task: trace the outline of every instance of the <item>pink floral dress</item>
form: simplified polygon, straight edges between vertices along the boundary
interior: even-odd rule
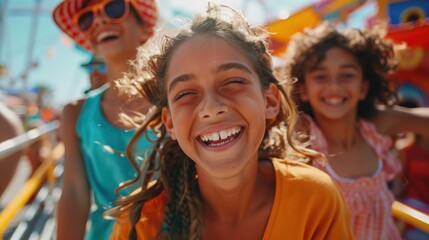
[[[374,124],[361,118],[358,122],[358,127],[362,136],[374,150],[380,160],[378,170],[371,176],[367,176],[356,179],[352,179],[339,176],[335,173],[329,164],[321,160],[314,161],[314,165],[327,173],[338,183],[344,194],[347,204],[350,209],[352,217],[351,221],[356,240],[379,240],[402,239],[392,217],[391,207],[394,200],[394,196],[388,188],[386,183],[394,178],[397,173],[401,170],[401,165],[398,158],[391,152],[392,138],[380,135],[376,130]],[[304,115],[310,124],[310,135],[312,139],[312,149],[328,154],[328,147],[327,142],[322,132],[310,116]]]

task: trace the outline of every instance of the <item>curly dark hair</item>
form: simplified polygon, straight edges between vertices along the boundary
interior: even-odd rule
[[[201,239],[202,231],[202,220],[200,214],[200,207],[201,203],[196,173],[195,163],[183,152],[178,143],[170,138],[161,120],[161,113],[163,108],[168,108],[166,85],[166,76],[171,57],[175,54],[176,50],[186,41],[200,35],[209,35],[223,39],[243,50],[242,52],[247,55],[260,79],[262,88],[267,89],[272,83],[279,87],[281,95],[281,110],[275,120],[268,121],[264,138],[259,148],[259,160],[270,160],[274,158],[285,158],[305,161],[311,158],[320,156],[320,154],[304,147],[295,140],[294,126],[297,118],[297,111],[291,97],[283,88],[278,79],[274,76],[272,60],[268,47],[268,33],[262,28],[250,25],[243,15],[228,7],[214,4],[210,4],[206,13],[197,14],[193,19],[189,27],[182,30],[173,37],[164,36],[154,41],[159,47],[148,46],[140,49],[134,64],[134,71],[127,74],[119,83],[120,87],[131,93],[137,92],[150,101],[153,106],[147,115],[145,121],[137,131],[127,148],[127,154],[135,169],[139,170],[134,156],[136,143],[149,128],[157,132],[154,149],[145,160],[146,175],[140,169],[137,178],[122,185],[118,190],[141,181],[141,191],[133,195],[119,199],[116,207],[107,212],[108,216],[115,217],[121,212],[130,210],[130,218],[132,226],[129,239],[137,239],[135,226],[140,218],[141,209],[144,203],[164,192],[167,199],[166,207],[164,211],[164,221],[158,237],[170,239]],[[159,177],[148,185],[155,173],[159,173]]]
[[[389,75],[396,69],[397,63],[394,56],[394,44],[389,40],[383,38],[383,31],[379,26],[370,31],[365,31],[357,29],[349,28],[341,32],[328,22],[326,22],[312,29],[307,29],[302,33],[295,34],[291,39],[286,52],[286,62],[287,60],[286,72],[288,76],[297,80],[297,87],[293,93],[295,99],[299,104],[301,110],[313,117],[311,107],[308,103],[300,102],[299,95],[299,86],[304,84],[305,78],[305,72],[313,70],[324,60],[327,51],[335,47],[341,48],[352,54],[356,59],[360,65],[363,71],[363,78],[369,82],[369,88],[365,99],[358,102],[358,116],[368,119],[372,118],[377,112],[377,103],[390,107],[397,103],[398,99],[396,90],[397,84]]]

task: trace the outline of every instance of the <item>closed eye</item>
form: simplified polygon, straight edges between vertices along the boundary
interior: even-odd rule
[[[341,75],[346,78],[351,78],[355,76],[355,74],[351,73],[346,73]]]
[[[320,81],[325,79],[328,77],[324,74],[316,74],[311,77],[314,79]]]
[[[198,94],[196,91],[192,90],[182,90],[184,91],[180,91],[179,93],[174,96],[173,100],[176,101],[177,101],[185,97],[193,95]]]
[[[226,81],[225,82],[223,85],[234,84],[245,84],[245,80],[244,80],[240,78],[233,78],[229,79]]]
[[[235,92],[243,90],[247,84],[247,83],[246,79],[235,77],[234,78],[230,78],[224,81],[221,86],[222,91],[223,91],[227,94],[234,94]]]

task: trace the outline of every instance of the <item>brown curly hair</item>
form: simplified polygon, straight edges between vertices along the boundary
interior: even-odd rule
[[[159,238],[172,239],[201,239],[202,231],[202,220],[200,214],[201,201],[196,174],[195,163],[183,152],[178,143],[169,137],[161,120],[161,113],[163,108],[168,108],[166,85],[166,75],[170,60],[177,49],[186,41],[198,35],[207,34],[223,39],[243,50],[252,63],[264,89],[268,88],[271,83],[277,85],[281,94],[281,109],[276,119],[268,122],[264,138],[259,148],[259,160],[269,160],[276,158],[285,158],[305,161],[314,157],[320,157],[319,153],[306,148],[299,144],[293,129],[297,118],[297,111],[291,97],[283,88],[273,72],[272,59],[267,46],[268,33],[262,28],[250,25],[243,15],[228,7],[214,4],[210,4],[206,13],[197,14],[193,19],[189,27],[182,30],[173,37],[164,36],[154,41],[160,45],[157,49],[150,45],[140,49],[134,64],[134,71],[129,73],[120,81],[119,85],[128,92],[137,92],[150,101],[154,105],[146,117],[145,123],[137,130],[127,149],[127,154],[134,167],[139,170],[134,156],[136,143],[148,129],[153,129],[157,134],[154,150],[145,160],[145,175],[141,169],[135,179],[124,184],[118,190],[141,181],[141,191],[133,195],[119,199],[115,208],[107,212],[108,216],[115,217],[121,212],[130,210],[130,219],[132,226],[129,239],[137,239],[135,226],[140,218],[141,209],[145,202],[165,192],[167,200],[166,207],[164,211],[164,221],[159,233]],[[159,173],[159,179],[153,176]],[[148,185],[150,181],[155,184]]]
[[[303,85],[305,81],[305,72],[314,70],[324,59],[327,51],[335,47],[341,48],[352,54],[356,59],[360,65],[363,71],[363,78],[369,81],[369,88],[366,97],[358,103],[358,116],[368,119],[376,115],[377,111],[376,105],[381,104],[390,107],[397,103],[398,99],[396,90],[397,84],[389,75],[396,69],[397,63],[394,56],[395,45],[389,40],[383,38],[384,32],[380,25],[376,27],[371,31],[365,31],[357,29],[349,28],[341,32],[328,22],[324,23],[312,29],[307,29],[302,33],[295,34],[291,39],[286,52],[286,73],[289,77],[297,80],[297,87],[293,93],[295,99],[299,104],[301,110],[313,117],[311,107],[308,103],[300,102],[298,89],[301,89],[298,86]]]

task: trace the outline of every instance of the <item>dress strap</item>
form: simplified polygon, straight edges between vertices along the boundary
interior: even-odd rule
[[[399,159],[394,150],[392,137],[388,136],[384,136],[377,132],[375,124],[371,122],[364,119],[359,119],[358,123],[360,132],[363,137],[374,150],[376,153],[379,159],[381,159],[383,163],[383,170],[386,174],[387,179],[390,180],[394,178],[396,174],[400,171],[402,167]]]

